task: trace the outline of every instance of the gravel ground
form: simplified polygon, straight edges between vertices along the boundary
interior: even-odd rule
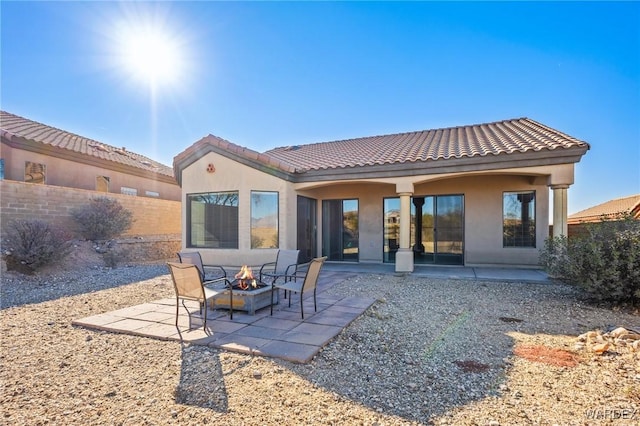
[[[72,327],[71,320],[174,295],[166,266],[161,264],[111,268],[94,267],[29,277],[4,272],[2,277],[0,323],[0,425],[162,425],[166,424],[293,425],[404,425],[427,424],[497,425],[536,424],[603,424],[628,425],[640,423],[640,353],[629,346],[615,346],[600,355],[577,343],[576,336],[591,330],[606,331],[616,327],[640,328],[639,314],[591,306],[573,288],[563,285],[488,282],[371,275],[349,279],[327,290],[330,294],[372,296],[379,300],[319,353],[311,363],[303,365],[206,348]],[[534,360],[515,355],[520,348],[556,350],[555,357]],[[570,356],[575,365],[553,366],[560,353]]]

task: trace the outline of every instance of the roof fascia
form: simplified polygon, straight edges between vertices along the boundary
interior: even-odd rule
[[[438,160],[428,160],[423,162],[399,163],[332,169],[312,170],[295,175],[295,183],[336,180],[371,179],[380,178],[391,178],[407,176],[416,176],[428,174],[458,173],[540,166],[554,165],[572,163],[578,163],[589,147],[575,147],[560,151],[556,150],[520,153],[503,154],[492,156]]]
[[[244,165],[290,182],[295,182],[295,176],[273,166],[270,166],[263,163],[224,149],[210,143],[206,143],[196,147],[188,155],[179,161],[174,161],[174,170],[175,178],[179,185],[182,186],[182,171],[205,155],[211,152],[215,153]]]
[[[89,165],[126,174],[140,177],[171,184],[176,184],[175,180],[172,176],[145,170],[116,162],[73,151],[31,140],[15,135],[8,136],[3,132],[1,139],[3,143],[15,149],[19,149],[83,164]]]

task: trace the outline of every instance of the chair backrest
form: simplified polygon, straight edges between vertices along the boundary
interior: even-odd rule
[[[305,277],[302,289],[303,292],[314,289],[317,287],[318,278],[322,267],[327,257],[317,258],[313,259],[310,263]]]
[[[203,263],[201,256],[199,252],[187,252],[183,251],[177,253],[181,263],[192,264],[196,266],[200,274],[201,280],[205,281],[205,273]]]
[[[279,250],[277,255],[275,269],[274,273],[278,275],[291,274],[296,271],[286,270],[289,266],[297,264],[300,254],[300,250]]]
[[[194,300],[205,301],[205,296],[202,281],[198,270],[195,265],[186,263],[167,262],[171,274],[177,296]]]

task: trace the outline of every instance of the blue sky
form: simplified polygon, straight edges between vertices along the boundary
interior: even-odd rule
[[[590,143],[591,149],[576,167],[576,183],[568,190],[570,214],[610,199],[640,193],[640,2],[407,2],[1,2],[1,22],[1,108],[6,111],[138,153],[171,166],[175,155],[209,133],[261,152],[274,147],[495,121],[526,116]],[[172,78],[157,76],[155,82],[136,73],[125,53],[141,30],[163,35],[164,43],[175,49],[158,68],[171,71]]]

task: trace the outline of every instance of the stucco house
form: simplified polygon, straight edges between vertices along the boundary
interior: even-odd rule
[[[393,263],[397,272],[411,272],[417,264],[535,266],[549,228],[550,188],[553,198],[554,235],[567,234],[567,190],[574,182],[574,166],[590,148],[587,143],[528,118],[520,118],[488,123],[276,148],[260,153],[209,134],[173,158],[175,178],[182,188],[182,244],[185,249],[199,250],[206,262],[229,265],[258,265],[274,259],[277,249],[300,248],[304,260],[325,254],[331,262]]]
[[[121,147],[116,147],[81,136],[0,110],[0,179],[112,193],[179,201],[181,196],[181,190],[174,177],[172,168]]]
[[[640,194],[613,199],[577,212],[568,217],[568,225],[587,223],[595,223],[600,222],[605,219],[608,220],[615,220],[628,215],[636,219],[640,219]]]
[[[567,221],[568,227],[568,232],[567,236],[571,237],[582,234],[585,230],[585,225],[601,222],[604,220],[618,220],[625,217],[630,217],[636,220],[640,220],[640,194],[613,199],[577,212],[569,216]]]

